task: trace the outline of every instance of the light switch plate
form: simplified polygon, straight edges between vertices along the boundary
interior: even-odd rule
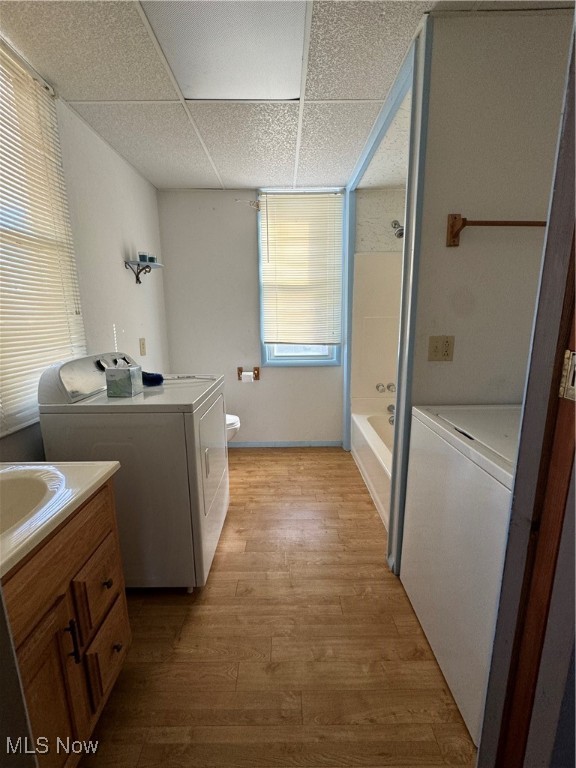
[[[140,338],[139,341],[140,356],[146,356],[146,339],[144,338]]]

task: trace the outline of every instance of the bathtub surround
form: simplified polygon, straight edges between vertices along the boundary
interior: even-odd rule
[[[352,412],[367,414],[386,410],[387,405],[395,402],[395,396],[389,392],[380,393],[375,389],[378,383],[396,383],[396,377],[403,240],[396,238],[390,222],[395,219],[404,221],[405,189],[361,189],[356,192],[356,246],[354,258],[354,280],[352,322],[351,390]]]
[[[391,222],[395,220],[404,221],[405,189],[377,189],[361,189],[356,191],[356,251],[354,257],[354,278],[352,324],[351,388],[351,451],[384,524],[388,530],[390,503],[390,484],[394,427],[388,421],[396,400],[395,392],[385,386],[391,384],[396,385],[403,240],[395,237]]]
[[[402,252],[382,252],[378,253],[355,253],[355,277],[353,307],[351,385],[352,412],[367,412],[384,410],[389,402],[395,402],[395,397],[389,393],[379,393],[376,388],[377,383],[397,383],[397,364]]]
[[[168,301],[166,307],[172,368],[176,372],[222,373],[225,377],[226,410],[239,416],[242,426],[238,435],[229,445],[340,444],[342,440],[342,367],[296,367],[282,368],[260,367],[260,380],[246,386],[237,380],[237,366],[248,369],[261,363],[258,273],[257,214],[248,204],[235,202],[256,199],[256,190],[198,191],[162,191],[158,192],[162,251],[165,266],[164,279]]]

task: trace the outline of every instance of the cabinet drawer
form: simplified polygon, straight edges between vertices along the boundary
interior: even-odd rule
[[[119,550],[114,533],[110,533],[105,539],[85,565],[72,581],[72,586],[77,612],[82,644],[87,644],[94,630],[99,624],[123,587],[123,576],[121,571]]]
[[[96,636],[86,651],[85,655],[86,665],[90,682],[93,708],[96,712],[102,699],[106,695],[115,681],[120,670],[130,644],[131,636],[124,594],[118,595],[114,604]]]

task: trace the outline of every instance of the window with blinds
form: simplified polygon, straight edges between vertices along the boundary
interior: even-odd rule
[[[62,168],[54,97],[0,45],[0,435],[6,435],[38,420],[37,392],[38,380],[44,369],[54,362],[85,354],[85,341],[76,270]]]
[[[264,364],[289,365],[339,364],[342,332],[343,211],[343,193],[339,192],[263,193],[259,194],[259,243],[261,310],[261,334]]]

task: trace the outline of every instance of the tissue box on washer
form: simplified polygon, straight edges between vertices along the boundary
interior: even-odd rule
[[[107,393],[108,397],[132,397],[143,392],[142,371],[141,366],[132,365],[124,368],[106,368],[106,377]]]

